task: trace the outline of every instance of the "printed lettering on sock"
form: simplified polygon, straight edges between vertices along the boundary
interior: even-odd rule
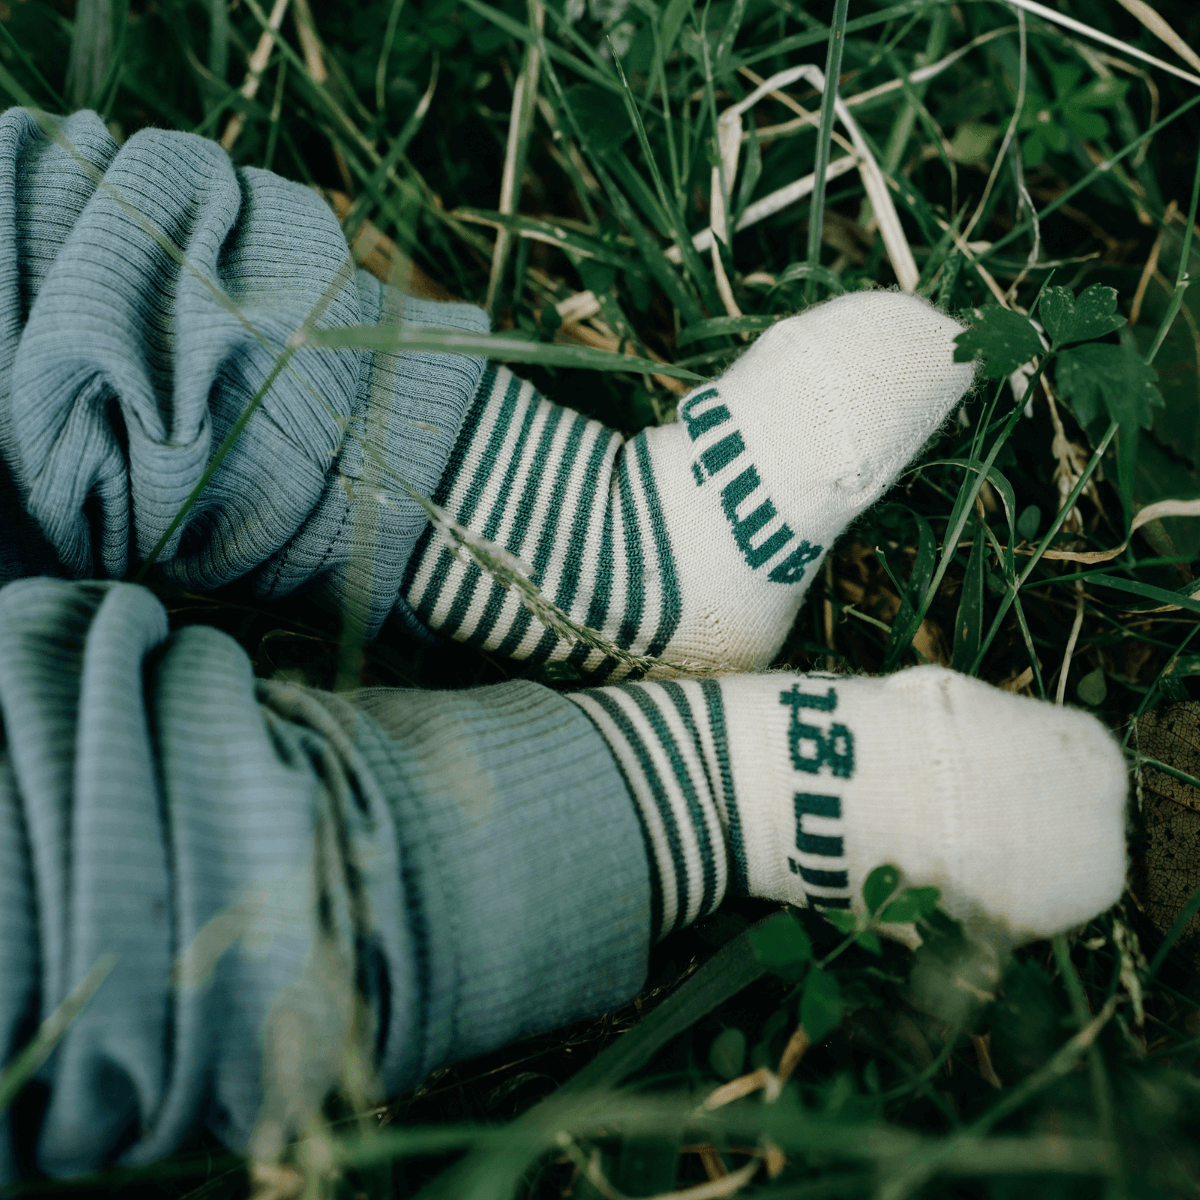
[[[833,778],[850,779],[854,770],[854,737],[843,723],[823,720],[822,714],[833,714],[837,707],[837,692],[830,686],[822,693],[803,692],[796,682],[789,690],[780,693],[780,703],[789,708],[788,749],[794,770],[815,776],[825,772]],[[841,798],[836,795],[806,791],[794,793],[795,847],[799,855],[826,861],[816,864],[788,856],[789,870],[800,877],[805,884],[844,893],[840,895],[819,894],[805,889],[810,906],[845,909],[850,905],[848,871],[834,868],[829,860],[844,859],[844,842],[841,835],[817,831],[806,817],[840,822],[842,815]]]
[[[786,522],[756,545],[753,537],[778,516],[776,505],[763,494],[756,505],[751,497],[762,487],[757,468],[743,460],[739,473],[721,488],[722,509],[730,524],[735,541],[752,570],[760,569],[798,537]],[[726,405],[719,403],[719,391],[711,386],[686,398],[679,408],[679,417],[692,441],[732,420],[732,416]],[[692,464],[692,472],[698,487],[702,485],[746,454],[746,447],[740,431],[731,430],[699,454]],[[768,581],[787,584],[800,582],[809,564],[820,557],[824,547],[799,538],[789,554],[768,573]]]
[[[853,736],[845,726],[839,723],[831,724],[827,730],[801,720],[801,709],[809,709],[830,712],[836,708],[836,692],[830,687],[824,697],[800,693],[798,684],[794,684],[791,691],[781,693],[781,703],[790,706],[792,710],[789,728],[789,748],[794,768],[814,775],[827,765],[835,777],[850,778],[854,768],[854,749]]]

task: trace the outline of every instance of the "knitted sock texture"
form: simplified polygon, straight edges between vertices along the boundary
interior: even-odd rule
[[[612,748],[639,816],[651,866],[653,928],[662,936],[713,911],[727,885],[743,893],[821,909],[860,910],[862,883],[872,869],[887,862],[899,868],[905,883],[941,888],[943,907],[974,931],[1018,940],[1051,935],[1087,920],[1116,901],[1123,888],[1126,775],[1121,752],[1107,730],[1089,714],[1011,695],[940,667],[920,667],[882,678],[774,673],[699,680],[620,684],[570,694]]]
[[[545,596],[623,650],[662,658],[654,676],[760,668],[776,654],[822,557],[847,524],[877,499],[945,418],[971,381],[971,367],[951,361],[958,325],[920,299],[893,293],[860,293],[815,307],[770,329],[722,378],[681,398],[677,421],[624,438],[604,426],[553,404],[502,367],[489,368],[469,411],[434,499],[462,524],[524,559]],[[586,677],[617,678],[623,673],[616,660],[548,633],[510,593],[454,554],[429,530],[411,558],[403,590],[420,619],[442,633],[492,652],[536,662],[567,660]]]
[[[507,369],[489,366],[434,498],[459,521],[527,561],[544,595],[591,627],[602,631],[619,647],[649,654],[662,654],[678,622],[680,609],[675,559],[659,511],[647,440],[642,434],[628,442],[600,423],[551,403]],[[567,660],[582,671],[609,674],[617,664],[600,652],[565,642],[537,622],[512,593],[452,553],[429,528],[410,561],[405,593],[418,617],[443,634],[493,652],[530,661]]]

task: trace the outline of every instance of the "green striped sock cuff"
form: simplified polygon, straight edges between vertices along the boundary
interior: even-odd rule
[[[644,434],[628,441],[602,424],[546,401],[530,383],[493,364],[486,371],[434,499],[462,524],[526,561],[541,592],[576,620],[602,632],[613,644],[638,654],[661,654],[679,621],[680,603],[675,564],[658,508],[656,487]],[[443,634],[505,656],[537,662],[568,660],[586,678],[608,678],[618,673],[615,661],[590,648],[565,642],[542,627],[516,597],[469,562],[458,559],[428,528],[410,561],[403,592],[420,619]]]
[[[651,877],[653,928],[659,938],[712,912],[723,898],[732,870],[735,886],[745,889],[746,868],[725,732],[725,719],[719,684],[714,680],[686,680],[658,683],[638,683],[591,689],[568,696],[592,721],[610,746],[637,810],[644,836]]]

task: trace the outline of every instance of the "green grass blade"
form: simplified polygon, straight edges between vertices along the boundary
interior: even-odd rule
[[[626,192],[655,231],[664,238],[672,238],[672,222],[655,192],[621,152],[601,152],[605,166],[624,187]],[[592,157],[596,157],[597,151],[591,150]]]
[[[383,113],[386,103],[386,87],[388,66],[394,43],[400,15],[406,0],[393,0],[389,13],[375,73],[375,94],[377,111]]]
[[[1143,144],[1149,141],[1175,121],[1200,104],[1200,94],[1186,101],[1146,130],[1137,138],[1125,146],[1116,154],[1086,173],[1047,203],[1036,215],[1039,223],[1111,170],[1112,166],[1130,156]],[[1030,218],[1016,224],[977,256],[978,262],[985,263],[1007,245],[1031,231],[1034,223]]]
[[[669,0],[662,17],[661,28],[661,53],[664,60],[669,57],[683,24],[694,8],[695,0]]]
[[[114,13],[114,0],[78,0],[75,9],[74,30],[67,73],[70,108],[77,109],[89,107],[100,94],[102,84],[112,60]]]
[[[409,145],[422,126],[435,92],[440,68],[440,58],[435,51],[433,58],[428,86],[401,129],[389,145],[386,153],[372,172],[364,194],[355,199],[343,222],[343,231],[348,242],[352,243],[362,226],[369,217],[368,206],[371,196],[376,195],[385,187],[391,174],[401,162]]]
[[[734,0],[732,10],[728,16],[719,38],[715,53],[717,74],[722,75],[727,73],[734,43],[741,28],[746,12],[747,0]]]
[[[951,667],[963,673],[969,669],[977,654],[981,636],[984,611],[985,540],[982,521],[976,518],[975,526],[954,627]]]
[[[264,152],[263,169],[270,170],[273,164],[279,135],[286,81],[287,61],[281,59],[276,75],[276,81],[269,121],[269,128],[267,144]]]
[[[779,39],[767,48],[749,53],[740,58],[731,61],[730,70],[736,70],[743,66],[750,66],[765,59],[786,55],[792,52],[828,41],[829,29],[823,25],[808,32]],[[844,31],[847,36],[930,8],[931,0],[904,0],[904,2],[892,5],[865,16],[846,21]]]
[[[648,359],[580,345],[528,341],[512,333],[475,334],[429,329],[406,329],[392,325],[361,325],[310,330],[299,344],[336,348],[359,348],[387,352],[416,351],[481,355],[496,361],[531,363],[548,366],[663,375],[691,382],[705,382],[705,377],[682,368]]]
[[[528,1111],[508,1128],[519,1135],[527,1129],[567,1127],[571,1110],[592,1093],[601,1103],[622,1080],[650,1060],[658,1050],[716,1007],[760,978],[765,973],[754,952],[752,935],[762,922],[737,935],[692,975],[671,997],[545,1100]],[[432,1181],[418,1194],[418,1200],[431,1200],[507,1194],[507,1182],[516,1178],[529,1158],[528,1148],[519,1148],[514,1156],[511,1147],[503,1146],[494,1154],[476,1150]]]
[[[761,977],[766,972],[756,957],[753,945],[753,932],[772,918],[768,917],[738,935],[724,946],[689,978],[679,989],[633,1029],[565,1084],[558,1094],[574,1095],[588,1090],[614,1087],[653,1057],[662,1046],[722,1003]]]
[[[230,27],[228,5],[228,0],[209,0],[210,10],[208,66],[213,75],[223,83],[227,78],[229,62]]]
[[[709,338],[745,332],[758,332],[769,328],[778,322],[779,317],[768,315],[753,315],[737,317],[718,317],[698,322],[683,329],[678,336],[676,344],[679,348]]]
[[[833,19],[828,40],[824,75],[825,84],[820,111],[820,122],[817,133],[815,165],[814,169],[815,183],[811,200],[806,257],[808,267],[813,268],[820,266],[820,259],[826,190],[826,181],[839,80],[844,49],[848,6],[848,0],[835,0]],[[810,278],[806,286],[806,296],[810,304],[815,298],[816,281]]]
[[[53,1051],[74,1021],[83,1010],[116,964],[116,956],[107,952],[100,957],[85,977],[41,1024],[34,1038],[0,1074],[0,1115],[5,1112],[21,1089]]]
[[[683,217],[665,186],[642,119],[618,58],[613,56],[623,90],[622,94],[629,118],[635,130],[642,153],[650,172],[658,200],[668,219],[671,233],[681,253],[684,267],[705,296],[710,307],[719,307],[712,278],[695,248]]]
[[[5,22],[0,21],[0,36],[3,40],[17,56],[20,61],[46,93],[50,99],[51,105],[56,111],[63,112],[67,107],[66,102],[63,98],[49,83],[38,69],[33,60],[18,43],[9,30]]]
[[[530,44],[541,42],[545,47],[549,56],[584,79],[617,95],[621,94],[621,85],[613,77],[586,64],[555,43],[544,40],[532,29],[481,0],[462,0],[465,5],[515,39]],[[554,13],[552,7],[546,4],[546,12]]]
[[[34,110],[39,107],[31,96],[4,65],[0,62],[0,85],[20,106]]]
[[[974,482],[960,490],[951,520],[948,524],[941,560],[908,630],[896,642],[895,652],[889,642],[889,654],[885,669],[896,664],[899,655],[907,648],[925,616],[941,583],[975,501],[1001,449],[1005,444],[1023,413],[1025,404],[1034,393],[1048,360],[1043,356],[1022,397],[1005,421],[990,450],[987,458],[978,467]],[[975,675],[987,645],[981,648],[971,673]],[[999,627],[994,621],[993,630]]]
[[[555,223],[536,218],[462,206],[454,212],[464,218],[474,218],[485,224],[503,227],[516,234],[559,247],[573,256],[577,255],[645,277],[650,274],[640,260],[613,248],[611,244]]]

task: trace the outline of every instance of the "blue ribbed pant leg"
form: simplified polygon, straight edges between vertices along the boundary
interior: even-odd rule
[[[234,1147],[267,1156],[308,1124],[331,1088],[362,1098],[403,1090],[437,1066],[620,1004],[640,986],[649,938],[649,873],[633,807],[608,749],[578,708],[555,693],[524,681],[451,694],[378,689],[342,697],[254,678],[250,662],[233,640],[212,628],[188,627],[171,634],[162,605],[142,587],[37,578],[0,588],[0,1056],[7,1062],[97,963],[111,956],[112,969],[37,1075],[48,1096],[35,1144],[14,1148],[7,1125],[0,1126],[0,1182],[16,1177],[20,1163],[58,1175],[162,1158],[203,1126]]]

